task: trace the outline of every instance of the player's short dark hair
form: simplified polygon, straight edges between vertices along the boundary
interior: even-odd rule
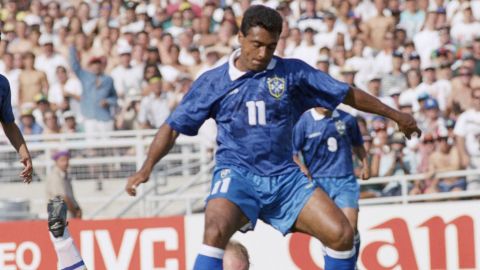
[[[240,29],[242,34],[246,36],[249,30],[254,27],[259,26],[274,34],[280,35],[282,29],[282,25],[283,21],[281,16],[276,10],[266,7],[262,5],[253,5],[246,10],[243,17]]]

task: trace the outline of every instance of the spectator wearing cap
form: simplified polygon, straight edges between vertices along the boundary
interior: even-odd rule
[[[41,35],[39,41],[39,43],[42,48],[42,53],[36,57],[35,66],[36,69],[45,72],[50,86],[57,82],[56,73],[56,67],[61,66],[68,66],[67,60],[60,54],[55,52],[54,48],[53,39],[50,35]]]
[[[70,133],[70,134],[82,132],[82,130],[78,124],[77,125],[76,117],[74,112],[70,110],[66,110],[68,111],[63,112],[62,116],[63,120],[63,124],[61,130],[62,133]]]
[[[35,116],[36,121],[40,126],[45,127],[44,116],[45,113],[51,110],[50,101],[49,103],[48,98],[46,95],[42,94],[37,94],[34,99],[36,105],[33,111],[33,115]]]
[[[418,94],[419,93],[426,93],[430,96],[436,99],[438,96],[438,88],[436,82],[436,67],[432,64],[427,64],[423,66],[422,71],[422,81],[417,87]]]
[[[466,1],[461,4],[461,8],[463,17],[462,21],[457,23],[452,26],[451,33],[452,38],[457,44],[461,44],[463,45],[469,42],[472,42],[475,36],[478,35],[480,27],[480,22],[476,21],[473,15],[470,1]]]
[[[329,55],[321,54],[318,57],[316,64],[316,68],[321,71],[327,73],[329,73],[330,67],[330,58],[327,56]]]
[[[407,89],[407,83],[405,74],[402,72],[401,68],[403,64],[403,54],[397,50],[392,53],[392,71],[382,75],[382,82],[381,80],[382,88],[382,92],[381,90],[382,95],[391,95],[391,89],[396,88],[403,89]]]
[[[112,77],[109,76],[103,73],[104,68],[101,58],[92,58],[90,61],[89,69],[88,71],[82,68],[77,57],[77,51],[75,46],[70,46],[70,64],[72,69],[75,73],[80,81],[82,86],[82,91],[80,103],[82,113],[84,120],[85,132],[89,134],[101,133],[108,131],[112,131],[114,127],[113,116],[112,114],[117,105],[117,96]]]
[[[21,104],[29,102],[34,102],[34,97],[38,94],[44,93],[48,93],[49,86],[46,74],[42,71],[37,70],[34,66],[35,60],[35,56],[32,52],[28,52],[23,55],[23,69],[19,76],[19,103]]]
[[[480,169],[480,143],[478,139],[480,135],[480,88],[476,88],[472,90],[471,97],[473,106],[464,112],[459,116],[455,125],[454,132],[456,136],[456,140],[458,147],[463,168],[470,169]],[[476,190],[480,189],[480,178],[477,176],[467,178],[468,182],[468,189]]]
[[[117,48],[117,52],[120,58],[119,64],[112,70],[111,75],[113,79],[117,96],[122,99],[129,93],[137,95],[141,93],[141,89],[142,77],[143,70],[141,66],[137,66],[133,67],[131,64],[131,58],[132,48],[127,44],[120,44]]]
[[[57,82],[52,85],[49,91],[48,96],[48,101],[50,102],[52,110],[56,110],[58,109],[62,111],[70,110],[75,111],[79,116],[80,112],[79,102],[82,91],[82,87],[78,79],[68,74],[66,67],[62,66],[58,66],[56,69]]]
[[[428,183],[424,193],[450,192],[466,190],[467,183],[464,177],[460,177],[438,178],[435,174],[446,171],[455,171],[461,169],[461,160],[458,149],[449,142],[447,132],[438,132],[436,139],[436,143],[435,150],[429,158],[429,166],[428,170],[430,183]]]
[[[416,51],[412,51],[409,55],[408,57],[408,61],[402,66],[402,70],[405,72],[412,69],[418,70],[422,67],[419,66],[421,65],[420,56]]]
[[[420,30],[424,22],[425,18],[425,11],[418,9],[417,1],[413,0],[405,0],[405,6],[404,10],[400,13],[400,24],[406,31],[407,37],[411,40]]]
[[[33,109],[29,106],[25,105],[21,108],[20,121],[19,128],[23,135],[37,135],[42,134],[43,130],[43,128],[35,122],[35,118],[33,115]]]
[[[374,0],[377,15],[363,22],[361,26],[362,32],[364,33],[367,45],[377,50],[381,50],[383,47],[385,34],[388,32],[393,32],[395,28],[395,20],[393,17],[384,15],[385,1],[381,0]]]
[[[72,218],[82,218],[82,211],[74,195],[71,178],[68,172],[69,168],[70,156],[70,152],[67,150],[59,150],[54,152],[52,158],[55,162],[55,164],[51,171],[46,177],[45,181],[46,193],[46,197],[47,201],[56,197],[60,196],[67,205],[68,213]]]
[[[445,123],[445,119],[441,116],[441,112],[440,112],[438,103],[435,98],[431,98],[426,99],[423,105],[425,114],[425,118],[419,122],[419,127],[422,131],[422,132],[435,134],[440,133],[446,133]]]
[[[140,110],[138,114],[138,121],[142,128],[159,128],[163,124],[170,114],[173,109],[172,104],[174,97],[168,93],[164,93],[162,85],[162,77],[154,77],[149,80],[149,87],[151,91],[151,95],[142,98],[140,106]]]
[[[340,69],[341,79],[342,81],[348,84],[356,87],[355,84],[355,75],[357,71],[352,67],[347,65],[345,65]]]

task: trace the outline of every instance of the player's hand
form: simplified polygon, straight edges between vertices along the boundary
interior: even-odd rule
[[[404,133],[407,138],[410,139],[413,134],[416,134],[417,138],[421,136],[421,131],[418,127],[416,122],[414,118],[411,114],[403,113],[401,113],[401,114],[398,120],[397,119],[397,123],[399,126],[399,130]]]
[[[370,177],[370,169],[368,165],[366,166],[364,165],[361,172],[361,179],[364,180],[368,180]]]
[[[145,171],[140,170],[129,178],[126,185],[125,189],[127,193],[131,196],[136,196],[136,188],[142,183],[144,183],[148,181],[149,177],[149,173],[143,172]]]
[[[23,182],[28,184],[29,183],[32,181],[32,177],[33,171],[32,161],[30,156],[25,156],[27,157],[22,157],[20,161],[24,166],[24,169],[21,171],[20,176],[23,180]]]

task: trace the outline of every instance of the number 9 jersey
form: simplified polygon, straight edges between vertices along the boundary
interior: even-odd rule
[[[225,167],[232,165],[247,169],[257,175],[268,176],[285,174],[297,169],[297,165],[292,160],[292,133],[294,125],[302,113],[308,109],[319,106],[332,110],[344,99],[349,89],[349,85],[334,79],[327,74],[313,68],[301,60],[273,57],[267,68],[260,72],[243,72],[234,67],[234,60],[240,55],[240,50],[236,50],[230,57],[228,62],[212,70],[206,72],[193,83],[192,87],[177,108],[166,121],[174,130],[187,135],[196,135],[200,127],[207,118],[214,118],[218,128],[217,141],[218,147],[216,155],[217,167]]]
[[[363,146],[363,139],[356,120],[353,116],[340,110],[335,110],[329,115],[318,114],[313,108],[303,114],[295,126],[293,134],[293,155],[297,154],[301,152],[305,163],[314,179],[318,179],[324,177],[342,177],[349,176],[354,174],[352,154],[352,146]]]

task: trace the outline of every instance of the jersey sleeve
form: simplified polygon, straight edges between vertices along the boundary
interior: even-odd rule
[[[197,135],[200,127],[211,115],[212,107],[215,101],[214,90],[213,84],[208,77],[208,72],[195,81],[189,91],[182,100],[180,104],[168,118],[166,122],[170,127],[180,133],[191,136]]]
[[[8,81],[4,76],[0,77],[0,86],[2,94],[0,108],[1,116],[1,122],[6,123],[11,123],[15,121],[11,105],[11,93],[10,86]]]
[[[349,136],[353,146],[362,146],[364,142],[363,143],[363,138],[359,128],[358,123],[354,117],[349,115],[348,117],[349,129]]]
[[[302,101],[302,105],[307,109],[320,106],[328,109],[332,111],[343,101],[349,90],[350,86],[333,78],[329,75],[321,71],[317,70],[300,60],[291,60],[293,63],[289,65],[291,69],[296,75],[297,88],[299,97]]]
[[[454,130],[454,134],[461,137],[465,137],[467,133],[466,128],[466,114],[464,111],[464,113],[460,115],[455,125]]]
[[[295,155],[299,153],[303,149],[305,137],[305,125],[303,119],[300,119],[294,127],[292,137],[292,154]],[[305,116],[306,115],[302,116],[305,117]]]

